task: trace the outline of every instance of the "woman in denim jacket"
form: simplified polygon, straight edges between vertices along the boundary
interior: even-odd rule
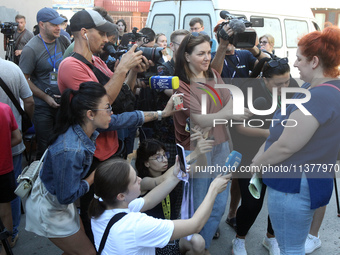
[[[128,117],[125,113],[121,115],[113,115],[109,99],[103,86],[95,82],[85,82],[80,85],[79,90],[66,89],[61,98],[61,105],[56,119],[57,124],[46,155],[39,177],[33,186],[32,191],[26,202],[26,230],[31,231],[39,235],[48,237],[52,242],[67,254],[96,254],[95,249],[85,233],[74,202],[88,191],[90,186],[93,182],[95,171],[85,178],[90,167],[95,149],[95,140],[99,134],[97,130],[114,130],[123,125],[140,126],[145,122],[158,119],[161,113],[164,118],[172,114],[173,104],[172,97],[163,112],[144,112],[138,111],[130,112]]]

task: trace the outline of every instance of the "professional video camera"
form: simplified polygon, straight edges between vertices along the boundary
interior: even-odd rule
[[[149,38],[145,35],[141,33],[137,32],[138,28],[134,27],[131,33],[128,33],[127,36],[130,39],[128,40],[132,43],[125,46],[118,46],[117,51],[115,48],[113,44],[111,43],[106,43],[103,49],[106,52],[111,56],[117,59],[118,59],[132,47],[137,41],[142,41],[144,45],[145,44],[149,42]],[[143,56],[145,56],[148,60],[152,60],[155,63],[159,63],[157,62],[162,61],[162,55],[161,51],[164,49],[160,47],[155,48],[145,47],[137,47],[135,51],[142,51]]]
[[[6,36],[9,36],[14,34],[17,28],[18,24],[19,23],[9,22],[5,22],[0,24],[1,32],[2,33]]]
[[[217,37],[222,39],[227,40],[237,48],[250,48],[254,47],[256,39],[256,31],[250,31],[245,29],[248,27],[263,27],[263,18],[253,18],[249,21],[242,17],[237,17],[232,15],[227,11],[220,11],[220,17],[226,21],[221,23],[218,31],[217,32]],[[234,32],[233,36],[228,36],[227,32],[223,28],[223,26],[229,24],[229,26]]]
[[[1,33],[3,33],[5,38],[4,43],[5,48],[6,50],[6,54],[5,59],[10,61],[14,62],[15,58],[14,51],[14,41],[13,36],[17,28],[18,24],[19,23],[9,22],[3,22],[5,23],[0,23]]]

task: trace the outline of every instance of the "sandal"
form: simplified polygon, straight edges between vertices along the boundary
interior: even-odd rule
[[[220,228],[218,228],[215,233],[213,237],[213,239],[218,239],[220,236]]]
[[[232,218],[229,219],[228,217],[225,222],[229,225],[236,231],[237,224],[236,223],[236,217]]]

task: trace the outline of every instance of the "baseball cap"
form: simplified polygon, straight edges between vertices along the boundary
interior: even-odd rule
[[[83,28],[89,29],[94,28],[100,31],[108,33],[115,29],[115,27],[113,23],[109,22],[102,17],[97,11],[91,10],[84,10],[76,12],[70,20],[70,27],[72,32],[80,31],[82,27]]]
[[[37,22],[39,23],[40,21],[45,22],[49,22],[53,24],[58,25],[62,23],[67,20],[61,17],[55,9],[45,7],[38,11],[37,16]]]

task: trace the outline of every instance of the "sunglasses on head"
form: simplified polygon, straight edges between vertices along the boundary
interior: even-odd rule
[[[288,64],[288,59],[287,57],[285,58],[277,59],[273,59],[267,62],[267,65],[270,67],[274,68],[280,65],[283,65]]]

